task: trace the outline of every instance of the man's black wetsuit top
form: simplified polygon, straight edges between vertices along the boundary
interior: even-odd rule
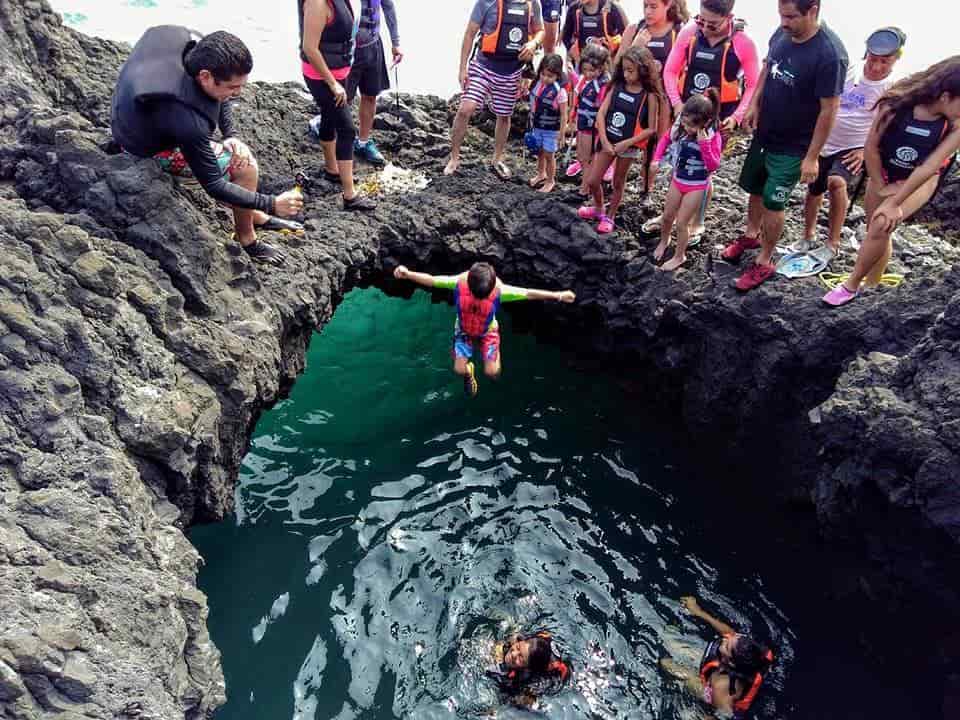
[[[111,126],[114,138],[127,153],[148,158],[162,151],[179,148],[197,180],[213,199],[236,207],[261,210],[273,214],[275,196],[252,192],[228,180],[220,168],[211,145],[212,135],[218,126],[224,139],[232,137],[235,131],[229,102],[222,103],[208,96],[183,67],[183,57],[201,36],[183,27],[175,26],[157,26],[146,31],[121,69],[112,102]]]

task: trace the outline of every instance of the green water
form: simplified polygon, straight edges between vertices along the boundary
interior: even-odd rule
[[[484,675],[490,639],[512,628],[549,628],[578,671],[566,689],[541,701],[550,717],[682,717],[690,702],[656,669],[659,656],[681,645],[697,654],[710,634],[684,616],[676,599],[697,592],[719,613],[777,644],[781,657],[790,658],[793,637],[785,617],[764,594],[761,580],[747,563],[734,575],[720,569],[700,526],[671,489],[695,481],[683,466],[686,439],[671,435],[619,384],[578,371],[557,351],[511,331],[510,317],[502,317],[504,377],[498,384],[482,380],[479,398],[467,400],[448,366],[452,309],[421,292],[405,302],[368,290],[351,293],[309,352],[307,370],[288,399],[262,418],[241,476],[235,520],[191,532],[207,563],[199,580],[211,603],[210,630],[222,652],[229,697],[223,718],[429,718],[482,716],[501,701]],[[767,703],[776,701],[781,671],[768,682]],[[521,711],[500,707],[499,718]]]

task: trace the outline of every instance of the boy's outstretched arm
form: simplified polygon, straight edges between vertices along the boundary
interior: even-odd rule
[[[410,271],[405,265],[400,265],[394,271],[394,277],[401,280],[408,280],[425,287],[443,289],[454,289],[459,276],[436,276],[425,273],[421,273]]]
[[[574,293],[570,290],[556,291],[550,291],[535,289],[521,288],[503,284],[501,288],[501,302],[510,302],[526,300],[541,301],[553,301],[571,303],[575,301],[576,297]]]
[[[692,596],[683,596],[681,600],[682,605],[691,615],[700,619],[706,622],[717,632],[722,635],[735,634],[736,631],[728,624],[704,611],[700,606],[696,598]]]

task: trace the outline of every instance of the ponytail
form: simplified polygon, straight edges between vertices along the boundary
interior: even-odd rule
[[[713,108],[712,117],[712,123],[715,130],[719,131],[720,123],[721,97],[718,89],[714,87],[710,87],[702,94],[711,104]]]

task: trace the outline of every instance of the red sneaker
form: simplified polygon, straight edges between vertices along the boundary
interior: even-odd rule
[[[725,260],[734,262],[738,261],[746,250],[757,249],[761,247],[760,237],[754,238],[749,237],[743,233],[736,241],[726,247],[722,252],[721,257]]]
[[[745,272],[736,280],[735,285],[736,289],[743,292],[751,290],[757,287],[774,275],[776,271],[774,266],[770,265],[763,265],[755,264]]]

